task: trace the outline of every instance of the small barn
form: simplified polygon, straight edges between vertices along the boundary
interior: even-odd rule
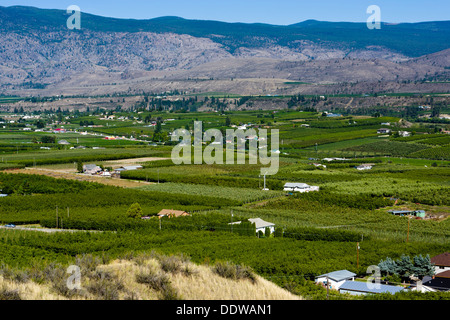
[[[184,211],[169,209],[163,209],[158,213],[158,217],[160,218],[165,217],[172,218],[176,218],[182,216],[189,216],[190,214]]]

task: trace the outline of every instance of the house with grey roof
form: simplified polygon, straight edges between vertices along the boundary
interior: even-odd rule
[[[87,165],[83,165],[83,173],[85,174],[89,174],[94,175],[102,171],[101,167],[98,166],[94,164],[85,164]]]
[[[377,294],[385,293],[394,294],[398,292],[406,290],[402,287],[382,284],[380,283],[376,283],[357,281],[346,281],[340,285],[339,290],[340,293],[347,293],[353,295]]]
[[[329,288],[332,289],[338,290],[342,284],[346,281],[350,280],[354,280],[354,278],[356,274],[347,270],[337,270],[339,271],[334,271],[329,273],[318,276],[315,278],[315,282],[318,283],[322,284],[326,286],[328,281]]]
[[[59,140],[58,143],[60,145],[70,145],[70,143],[66,140]]]

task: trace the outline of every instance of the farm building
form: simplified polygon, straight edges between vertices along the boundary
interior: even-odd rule
[[[284,191],[299,192],[304,193],[302,192],[319,191],[319,187],[317,186],[311,186],[305,183],[286,183],[284,186]]]
[[[444,253],[440,254],[431,258],[431,264],[432,262],[435,266],[435,274],[438,274],[443,272],[450,271],[450,255],[449,251]]]
[[[275,229],[275,224],[270,222],[265,221],[259,218],[249,218],[248,221],[255,224],[256,229],[256,233],[258,233],[260,231],[264,233],[266,228],[269,228],[270,232],[273,233]],[[229,225],[237,224],[241,224],[241,221],[239,221],[235,222],[229,223]]]
[[[361,164],[361,165],[356,167],[356,169],[361,171],[364,170],[371,170],[373,168],[373,164]]]
[[[391,130],[387,128],[380,128],[382,129],[378,129],[377,132],[379,134],[387,134],[391,133]]]
[[[163,209],[158,213],[158,217],[160,218],[165,217],[172,218],[176,218],[182,216],[189,216],[189,213],[188,213],[184,211],[177,210]]]
[[[70,145],[70,143],[66,140],[59,140],[58,143],[60,145]]]
[[[423,210],[417,210],[413,211],[409,210],[390,210],[388,212],[394,215],[403,216],[414,216],[420,218],[425,218],[426,214],[427,213]]]
[[[450,292],[450,270],[446,270],[448,271],[441,272],[432,277],[426,276],[423,278],[421,292],[438,292],[436,291]]]
[[[405,290],[403,287],[381,284],[370,283],[357,281],[346,281],[340,286],[339,291],[341,293],[348,293],[352,295],[378,294],[383,293],[387,293],[394,294],[401,291]]]
[[[399,136],[404,137],[408,137],[412,134],[410,132],[404,131],[400,131],[398,132]]]
[[[125,166],[118,168],[113,171],[113,175],[116,176],[120,176],[121,172],[128,171],[138,170],[143,169],[143,166],[139,165],[135,165],[133,166]]]
[[[94,175],[102,171],[102,169],[98,166],[94,164],[86,164],[88,165],[83,165],[83,173],[85,174],[89,174]]]
[[[248,222],[254,223],[256,228],[256,232],[262,231],[264,233],[266,228],[269,228],[271,233],[273,233],[274,232],[275,224],[263,220],[259,218],[252,218],[247,220],[250,221]]]
[[[315,278],[315,282],[323,284],[325,287],[327,284],[327,276],[328,278],[328,284],[330,289],[334,289],[338,290],[341,286],[344,283],[348,280],[353,280],[356,275],[356,274],[347,270],[338,270],[340,271],[336,271],[321,275]]]
[[[143,166],[139,165],[135,165],[131,166],[124,166],[120,168],[124,170],[122,171],[130,171],[143,169]]]

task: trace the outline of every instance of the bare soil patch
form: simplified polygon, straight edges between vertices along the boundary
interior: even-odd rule
[[[54,178],[65,179],[70,179],[74,180],[101,183],[107,185],[111,185],[126,188],[132,188],[152,184],[144,181],[137,181],[117,178],[105,177],[99,176],[87,175],[71,172],[67,172],[59,170],[42,169],[34,168],[27,168],[14,170],[9,171],[9,173],[46,175]]]

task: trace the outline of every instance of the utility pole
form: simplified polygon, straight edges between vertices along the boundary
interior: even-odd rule
[[[360,250],[359,242],[357,242],[357,268],[359,268],[359,248]]]
[[[233,232],[233,212],[231,209],[231,225],[230,223],[231,227],[231,232]]]

